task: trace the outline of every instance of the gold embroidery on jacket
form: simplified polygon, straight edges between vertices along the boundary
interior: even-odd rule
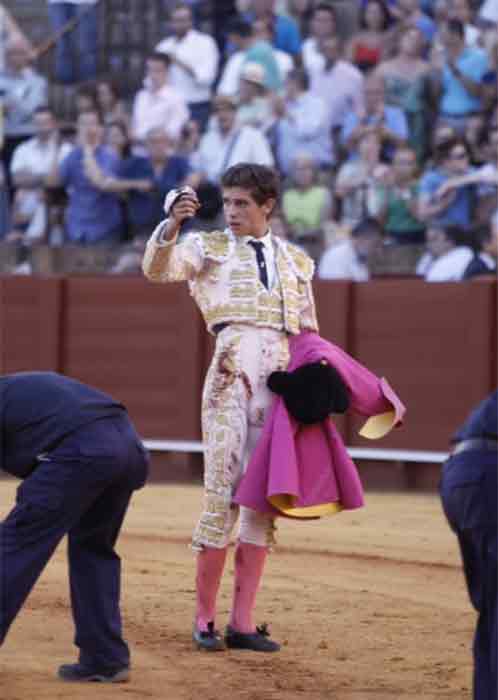
[[[214,231],[207,233],[202,233],[202,242],[205,255],[209,258],[222,260],[226,258],[230,249],[230,238],[227,232],[223,231]]]
[[[303,329],[318,330],[316,315],[311,289],[311,280],[315,264],[302,250],[280,239],[273,239],[277,272],[277,278],[271,290],[266,290],[261,283],[254,253],[244,241],[239,240],[228,230],[188,234],[179,244],[166,247],[148,248],[144,259],[149,278],[161,281],[189,280],[190,290],[211,332],[215,325],[223,323],[244,323],[284,330],[292,334],[297,334]],[[200,249],[203,254],[202,268],[195,271],[192,258]]]

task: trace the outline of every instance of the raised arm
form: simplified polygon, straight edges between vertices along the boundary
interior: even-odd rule
[[[455,196],[455,190],[451,190],[441,197],[436,198],[425,192],[423,192],[419,195],[417,211],[418,219],[426,223],[429,222],[432,218],[441,214],[450,206]]]
[[[450,191],[464,186],[485,184],[494,186],[498,186],[498,174],[490,169],[488,170],[479,170],[457,177],[451,178],[441,185],[437,192],[437,196],[441,197],[445,195]]]

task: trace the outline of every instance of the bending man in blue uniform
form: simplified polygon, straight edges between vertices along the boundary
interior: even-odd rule
[[[148,457],[123,405],[101,392],[68,377],[48,372],[26,372],[0,376],[0,468],[24,480],[17,490],[16,505],[0,526],[0,644],[35,583],[63,536],[68,534],[68,550],[71,603],[76,630],[75,643],[79,648],[79,662],[59,667],[59,678],[68,681],[123,681],[128,679],[130,653],[122,634],[120,608],[120,560],[114,548],[133,491],[143,486],[147,477]]]
[[[443,507],[451,527],[457,535],[462,556],[465,576],[470,598],[478,614],[478,618],[474,642],[474,700],[496,700],[498,651],[497,640],[497,570],[498,566],[497,547],[497,507],[498,435],[498,391],[495,391],[474,410],[452,439],[455,445],[451,458],[444,465],[440,489]]]

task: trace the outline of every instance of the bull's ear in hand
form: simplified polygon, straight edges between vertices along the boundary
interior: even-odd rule
[[[170,212],[172,207],[178,200],[182,193],[180,189],[171,189],[168,193],[165,199],[163,208],[167,218],[170,214]]]

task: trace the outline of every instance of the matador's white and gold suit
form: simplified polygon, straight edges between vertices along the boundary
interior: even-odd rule
[[[255,252],[245,237],[236,237],[230,230],[187,234],[182,240],[161,241],[165,221],[156,228],[148,243],[143,262],[143,270],[149,280],[161,282],[188,280],[192,294],[205,320],[208,330],[217,336],[215,353],[205,381],[202,405],[202,427],[205,446],[205,506],[193,536],[193,549],[201,550],[205,547],[225,549],[239,510],[232,503],[232,498],[243,472],[247,457],[257,440],[272,398],[265,381],[272,371],[286,368],[288,360],[288,334],[298,334],[302,329],[318,330],[311,283],[314,268],[313,261],[297,247],[273,236],[266,237],[274,258],[274,282],[268,290],[260,280]],[[273,524],[269,517],[242,507],[239,540],[260,546],[272,544]]]

